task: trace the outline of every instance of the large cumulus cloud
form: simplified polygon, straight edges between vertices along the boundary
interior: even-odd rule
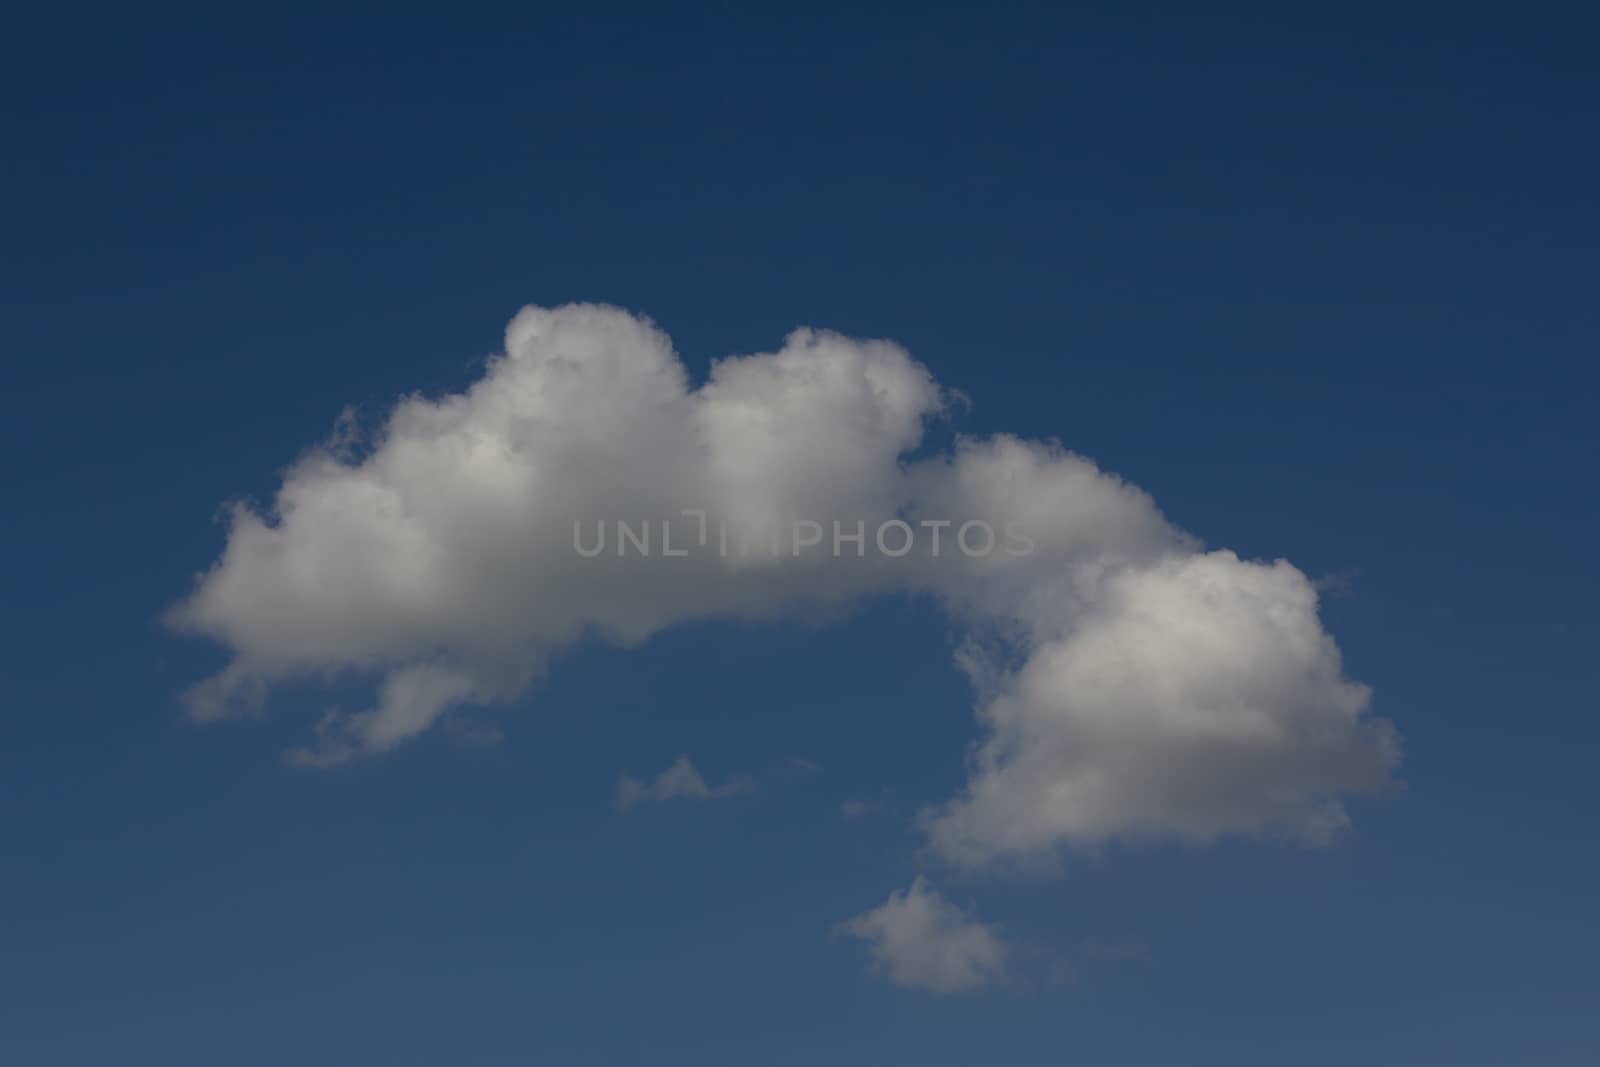
[[[692,384],[667,338],[647,321],[612,307],[577,305],[520,312],[482,377],[458,395],[402,400],[368,439],[342,430],[292,465],[269,508],[233,507],[223,554],[169,616],[176,627],[217,640],[232,654],[226,668],[185,695],[191,716],[208,721],[261,707],[275,683],[352,674],[376,679],[369,709],[327,713],[293,760],[324,766],[386,751],[462,708],[513,701],[559,651],[587,633],[628,646],[678,622],[709,617],[768,618],[832,608],[878,593],[914,592],[932,595],[971,635],[960,656],[978,691],[982,737],[965,791],[922,818],[932,844],[962,865],[1035,858],[1120,837],[1206,839],[1234,832],[1324,840],[1345,824],[1342,796],[1384,786],[1398,757],[1394,731],[1370,714],[1368,690],[1344,677],[1336,647],[1318,620],[1315,587],[1293,566],[1207,551],[1167,522],[1147,495],[1058,446],[1005,436],[963,440],[946,453],[912,459],[948,394],[899,346],[800,329],[778,351],[720,360],[704,383]],[[678,556],[575,552],[574,525],[674,523],[674,537],[688,529],[685,511],[738,530],[807,531],[805,543],[780,552],[705,551]],[[967,520],[1021,533],[1030,551],[964,552],[954,537]],[[918,533],[904,556],[878,552],[871,531],[897,519]],[[868,544],[834,544],[834,533],[860,528]]]

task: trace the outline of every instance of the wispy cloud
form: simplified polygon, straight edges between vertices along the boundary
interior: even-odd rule
[[[864,817],[872,811],[874,806],[871,802],[856,798],[843,800],[840,806],[841,815],[848,820],[854,820]]]
[[[750,792],[755,787],[752,779],[742,776],[736,776],[717,786],[710,786],[688,757],[681,756],[665,770],[649,781],[642,781],[626,774],[621,777],[615,789],[614,804],[619,811],[626,812],[643,802],[662,802],[675,799],[705,800],[729,797]]]

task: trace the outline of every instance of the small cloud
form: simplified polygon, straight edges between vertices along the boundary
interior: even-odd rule
[[[617,810],[625,812],[645,801],[663,802],[674,799],[715,799],[750,792],[755,784],[747,777],[737,776],[715,787],[709,785],[687,756],[680,756],[673,764],[647,783],[624,773],[617,785],[614,803]]]
[[[1329,596],[1348,596],[1354,592],[1357,580],[1361,573],[1360,568],[1349,567],[1313,580],[1312,584],[1318,593]]]
[[[884,787],[876,797],[850,797],[840,803],[840,814],[844,819],[852,821],[889,810],[890,802],[890,789]]]
[[[905,890],[892,892],[885,903],[843,923],[839,931],[867,942],[874,963],[893,984],[940,994],[965,992],[1006,980],[1014,949],[1000,938],[996,927],[971,919],[919,877]]]

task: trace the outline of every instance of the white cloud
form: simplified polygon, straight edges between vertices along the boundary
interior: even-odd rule
[[[1109,575],[1076,621],[1058,634],[1035,638],[1021,667],[1001,677],[980,715],[988,729],[963,796],[923,817],[939,853],[965,865],[1046,856],[1059,844],[1095,846],[1114,838],[1209,841],[1228,833],[1287,835],[1314,844],[1331,839],[1349,822],[1339,796],[1382,788],[1399,757],[1398,740],[1388,723],[1364,717],[1370,692],[1343,677],[1338,650],[1316,619],[1316,592],[1305,576],[1287,563],[1251,564],[1223,551],[1173,558]]]
[[[893,984],[943,994],[966,992],[1006,979],[1014,950],[1001,939],[995,927],[972,920],[918,877],[908,889],[893,891],[884,903],[840,925],[840,930],[867,943],[873,961]]]
[[[614,803],[618,810],[626,812],[642,802],[650,801],[659,802],[675,799],[713,799],[732,796],[751,791],[754,783],[748,778],[735,777],[716,787],[709,786],[687,756],[682,756],[648,783],[625,774],[620,778],[615,793]]]
[[[772,618],[839,607],[877,593],[929,593],[970,636],[957,660],[976,686],[983,737],[964,793],[922,818],[938,853],[959,864],[1030,861],[1116,838],[1206,840],[1232,832],[1324,840],[1345,822],[1342,796],[1385,786],[1399,755],[1393,729],[1370,715],[1368,691],[1343,677],[1336,648],[1317,620],[1316,590],[1294,567],[1208,552],[1165,520],[1147,495],[1061,447],[1004,436],[961,440],[950,452],[907,461],[948,394],[897,345],[797,330],[777,352],[724,359],[695,387],[665,337],[647,321],[610,307],[524,309],[482,377],[458,395],[403,399],[366,443],[345,428],[291,466],[269,508],[233,507],[223,554],[169,618],[179,629],[213,638],[232,652],[226,668],[187,693],[190,715],[206,721],[257,709],[283,681],[354,675],[378,679],[370,709],[328,713],[293,761],[323,767],[386,751],[459,710],[517,699],[553,657],[586,633],[628,646],[678,622],[715,617]],[[699,551],[675,558],[606,552],[584,559],[574,550],[573,523],[663,521],[690,507],[745,527],[815,522],[821,528],[948,520],[938,552],[924,535],[904,558],[823,543],[792,557]],[[955,546],[956,526],[972,519],[1026,535],[1033,551],[970,556]]]

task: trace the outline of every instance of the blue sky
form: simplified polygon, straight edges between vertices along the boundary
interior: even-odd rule
[[[1206,17],[1012,9],[904,14],[389,12],[39,10],[15,14],[0,46],[7,215],[3,286],[5,710],[0,737],[0,1057],[6,1064],[838,1064],[1105,1063],[1589,1062],[1595,1046],[1595,711],[1594,250],[1600,237],[1591,15],[1530,5],[1509,13],[1341,8],[1292,17],[1265,7]],[[982,730],[972,683],[951,664],[964,627],[921,595],[867,596],[830,620],[688,618],[623,651],[591,635],[553,657],[547,672],[469,721],[499,730],[494,744],[441,725],[390,749],[323,770],[285,765],[326,709],[372,702],[372,671],[275,683],[264,716],[196,726],[179,694],[228,663],[229,646],[176,634],[161,620],[224,550],[228,500],[271,502],[289,467],[353,405],[372,426],[405,394],[455,394],[480,379],[519,307],[598,301],[649,316],[672,340],[694,387],[723,356],[775,351],[799,324],[892,341],[969,400],[930,420],[921,450],[937,454],[958,434],[1054,438],[1147,491],[1171,524],[1247,560],[1288,559],[1321,587],[1320,622],[1405,743],[1397,790],[1345,797],[1353,829],[1325,848],[1226,833],[1218,841],[1055,841],[1056,873],[974,870],[932,847],[919,813],[961,795]],[[1005,980],[947,993],[901,984],[841,927],[920,877],[1012,948]],[[751,789],[616,808],[619,777],[651,779],[686,754],[711,787],[747,775]]]

